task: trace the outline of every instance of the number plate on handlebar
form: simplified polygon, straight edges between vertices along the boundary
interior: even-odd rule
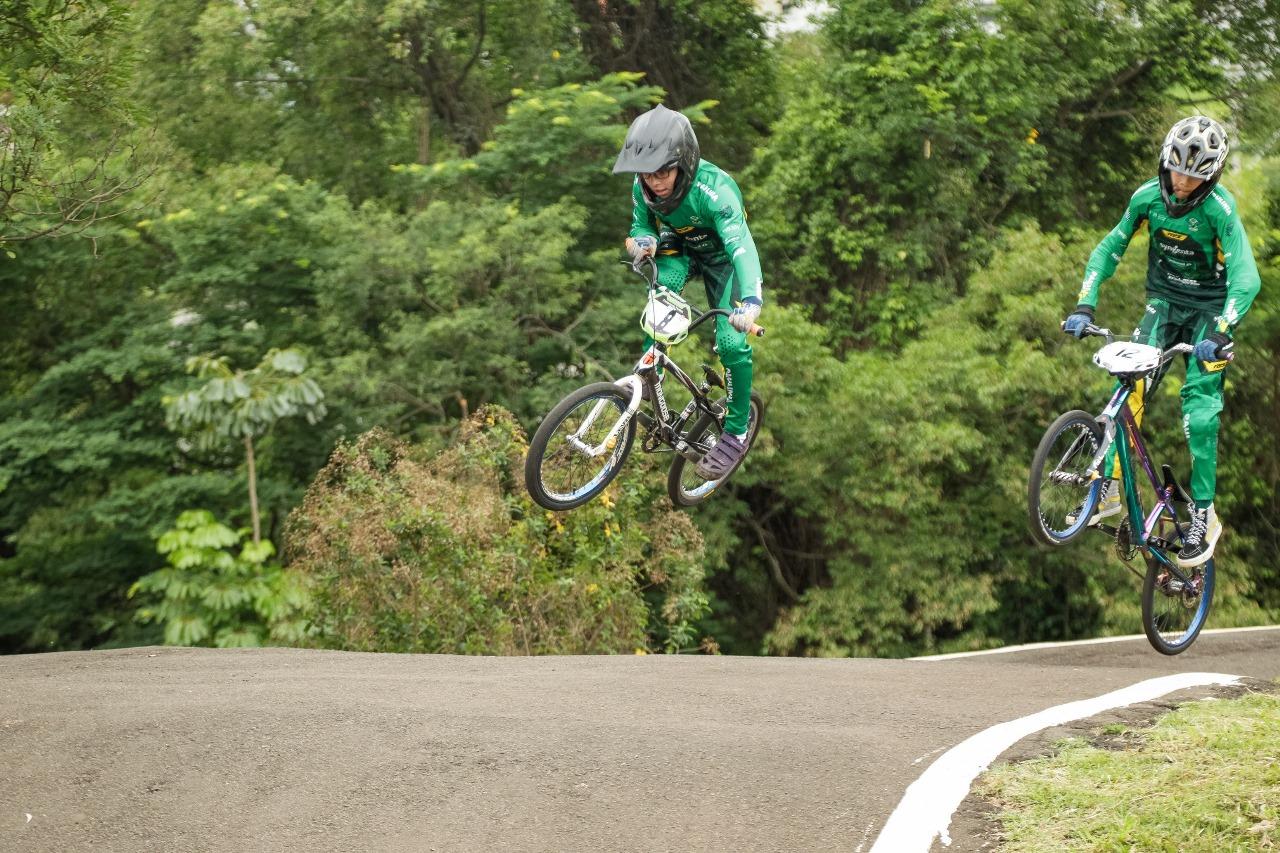
[[[651,296],[641,317],[641,326],[647,334],[656,340],[666,344],[675,344],[687,337],[693,314],[691,306],[679,295],[669,290],[661,289]]]
[[[1160,366],[1163,351],[1158,347],[1142,344],[1126,342],[1115,342],[1106,345],[1096,352],[1093,358],[1095,364],[1115,375],[1141,374],[1155,369]]]

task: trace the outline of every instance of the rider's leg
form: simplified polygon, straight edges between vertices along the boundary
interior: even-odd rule
[[[1198,508],[1206,508],[1213,502],[1216,489],[1217,444],[1220,413],[1223,407],[1224,371],[1208,372],[1205,365],[1190,355],[1187,359],[1187,378],[1181,392],[1184,431],[1191,455],[1191,470],[1190,493]],[[1197,341],[1203,338],[1211,327],[1212,318],[1204,317],[1194,337]]]
[[[1211,370],[1192,356],[1187,359],[1187,379],[1181,391],[1184,429],[1191,456],[1191,473],[1190,492],[1195,504],[1178,558],[1179,565],[1187,569],[1202,564],[1211,558],[1222,531],[1213,503],[1216,486],[1217,440],[1220,413],[1223,406],[1224,374],[1223,369]],[[1198,342],[1210,331],[1213,318],[1207,314],[1198,317],[1188,343]]]
[[[751,386],[753,377],[751,348],[745,334],[733,328],[726,317],[716,316],[716,348],[720,359],[725,368],[727,413],[722,434],[712,449],[699,463],[696,470],[699,476],[709,480],[716,480],[728,475],[741,460],[747,450],[746,435],[749,423]],[[709,305],[731,310],[741,297],[737,290],[731,264],[703,266],[702,272],[706,286]]]
[[[747,431],[750,407],[750,395],[753,379],[752,349],[746,334],[733,328],[726,317],[716,316],[716,348],[726,374],[728,412],[723,431],[743,438]],[[736,277],[730,264],[703,269],[709,304],[715,307],[731,310],[740,302],[741,296],[736,287]]]

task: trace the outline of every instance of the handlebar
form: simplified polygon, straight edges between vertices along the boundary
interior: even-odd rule
[[[646,255],[635,261],[622,261],[622,263],[629,265],[634,272],[645,277],[648,281],[650,290],[655,290],[657,286],[657,271],[655,259],[651,255]],[[732,312],[725,309],[710,309],[704,312],[690,306],[696,315],[695,319],[690,325],[690,331],[709,318],[719,315],[730,317]],[[766,331],[764,327],[753,323],[747,333],[759,337],[764,337]]]
[[[1177,355],[1192,353],[1195,348],[1192,344],[1178,343],[1162,351],[1161,360],[1162,365]],[[1086,325],[1082,337],[1096,336],[1105,338],[1109,344],[1116,340],[1111,330],[1090,323]],[[1234,344],[1231,342],[1220,348],[1220,352],[1224,357],[1218,361],[1232,362],[1235,358],[1232,349]],[[1065,320],[1060,323],[1060,329],[1065,330]]]

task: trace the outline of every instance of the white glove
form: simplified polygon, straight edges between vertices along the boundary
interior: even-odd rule
[[[737,330],[744,333],[750,333],[751,328],[755,323],[761,311],[761,302],[753,297],[748,297],[731,312],[729,323]]]
[[[648,235],[642,235],[637,237],[628,239],[626,247],[632,258],[634,263],[638,263],[642,258],[655,254],[657,245],[657,239]]]

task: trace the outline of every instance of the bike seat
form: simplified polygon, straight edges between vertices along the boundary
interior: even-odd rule
[[[725,384],[723,379],[718,372],[713,369],[710,365],[702,364],[702,368],[706,382],[712,387],[725,388]]]
[[[1166,464],[1162,464],[1163,484],[1166,489],[1172,488],[1172,500],[1175,502],[1190,505],[1192,500],[1175,476],[1170,465]]]

